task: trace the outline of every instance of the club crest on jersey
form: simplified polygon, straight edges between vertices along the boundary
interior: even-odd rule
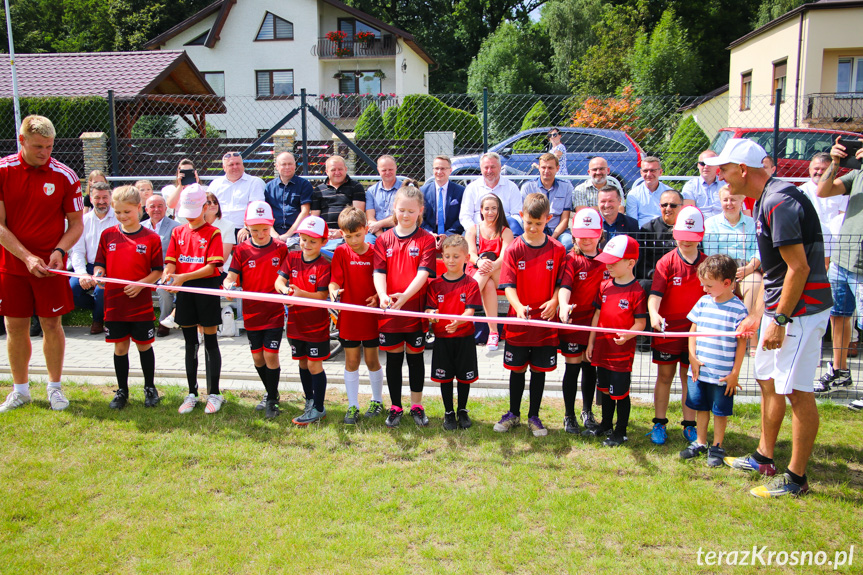
[[[505,361],[510,362],[514,359],[513,358],[512,352],[508,351],[506,351],[505,354]]]
[[[393,252],[392,249],[393,248],[387,248],[386,251],[386,257],[388,258],[392,257]]]
[[[695,226],[695,220],[692,218],[687,218],[684,222],[687,228],[690,229]]]
[[[267,347],[270,349],[278,349],[279,343],[278,341],[270,341],[268,342],[267,343]]]
[[[319,355],[319,351],[318,348],[314,347],[311,347],[309,350],[309,356],[316,357]]]
[[[115,250],[116,252],[116,245],[115,243],[112,243],[108,244],[108,251],[114,252]]]
[[[762,224],[760,220],[759,220],[757,221],[756,222],[756,234],[758,235],[762,235]]]
[[[459,297],[461,303],[466,303],[466,295],[465,293],[461,293]]]
[[[517,264],[518,270],[522,271],[526,269],[526,265],[525,261],[521,260],[522,261],[518,261]]]
[[[199,243],[199,247],[202,249],[206,248],[208,243],[208,240],[204,238],[200,238],[198,239]]]
[[[476,377],[475,372],[471,371],[469,371],[465,373],[466,379],[471,380],[475,378]]]
[[[255,268],[256,266],[256,261],[254,260],[250,260],[248,263],[249,268]]]
[[[618,303],[619,308],[622,310],[627,310],[630,308],[630,304],[628,300],[626,299],[620,299]]]
[[[311,274],[313,275],[309,275],[309,280],[310,284],[315,285],[316,283],[316,274]]]
[[[435,377],[440,378],[445,378],[446,376],[446,370],[438,368],[435,371]]]
[[[550,259],[546,261],[546,269],[550,271],[552,271],[554,267],[554,260]]]
[[[443,303],[444,301],[444,295],[442,294],[438,294],[437,299],[438,299],[438,303]]]
[[[43,190],[46,195],[47,196],[51,196],[55,191],[55,184],[51,183],[45,183],[43,186]]]
[[[146,245],[144,244],[137,244],[136,247],[136,252],[139,254],[146,254]]]
[[[607,298],[607,295],[603,294],[601,299],[602,303],[605,303]]]
[[[419,247],[414,246],[410,246],[412,247],[409,247],[409,256],[412,257],[418,257],[420,252]]]
[[[277,267],[279,266],[279,258],[275,257],[271,259],[272,266]]]
[[[292,277],[296,278],[297,276],[298,278],[298,271],[296,270],[292,270]]]
[[[586,280],[588,275],[587,272],[583,271],[579,272],[579,280],[583,281]]]
[[[682,277],[673,277],[672,280],[672,285],[675,286],[681,286],[682,284]]]

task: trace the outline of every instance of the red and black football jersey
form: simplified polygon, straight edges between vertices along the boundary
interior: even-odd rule
[[[331,283],[336,283],[343,291],[340,298],[340,302],[357,305],[366,306],[368,297],[376,295],[373,279],[375,249],[370,245],[363,255],[358,254],[345,243],[336,248],[333,256],[331,268]],[[381,316],[377,314],[348,311],[341,311],[339,315],[338,326],[340,337],[346,340],[357,341],[365,341],[379,338],[378,320]]]
[[[591,325],[595,309],[593,305],[602,282],[606,279],[607,269],[605,264],[583,255],[570,252],[566,257],[566,262],[561,286],[571,290],[570,303],[575,305],[570,314],[572,324],[587,326]],[[576,343],[587,346],[590,332],[560,329],[560,336],[561,340],[568,343]]]
[[[387,274],[387,294],[404,292],[416,276],[419,270],[427,270],[432,278],[435,274],[436,267],[435,263],[436,253],[434,236],[418,226],[415,231],[407,236],[402,237],[396,234],[396,228],[392,228],[380,236],[375,242],[374,272]],[[389,333],[410,333],[423,330],[423,323],[420,319],[404,317],[389,317],[383,316],[379,321],[380,332]],[[423,286],[412,298],[400,308],[405,311],[424,311],[427,286]]]
[[[654,274],[650,294],[662,297],[659,309],[659,315],[666,319],[666,331],[679,332],[690,331],[691,323],[686,317],[704,293],[697,274],[698,266],[708,257],[700,251],[695,262],[689,263],[683,258],[678,249],[674,249],[663,256],[657,263]],[[665,353],[680,354],[687,350],[688,342],[687,338],[672,338],[652,337],[651,347]]]
[[[238,274],[238,284],[246,291],[265,293],[276,293],[274,285],[283,261],[288,251],[286,244],[279,240],[271,239],[266,246],[258,246],[252,243],[250,238],[234,246],[229,271]],[[244,326],[248,330],[260,330],[284,327],[284,304],[245,299],[242,306]]]
[[[139,281],[154,271],[163,270],[162,244],[160,236],[151,230],[142,227],[134,233],[125,233],[117,225],[102,231],[94,264],[105,269],[108,277],[133,281]],[[118,322],[155,321],[151,289],[143,289],[132,299],[124,293],[124,284],[105,283],[104,301],[105,309],[105,321]]]
[[[553,298],[556,287],[560,287],[563,277],[566,251],[561,243],[548,236],[542,246],[533,246],[526,243],[522,237],[518,237],[505,251],[500,277],[500,289],[511,287],[516,288],[518,299],[524,305],[530,307],[529,319],[540,319],[540,306]],[[506,325],[506,341],[514,345],[525,346],[558,346],[558,329],[551,324],[558,321],[556,313],[549,327],[534,327],[511,325]],[[515,310],[510,306],[509,317],[515,317]]]
[[[595,308],[601,310],[597,327],[624,329],[631,329],[636,318],[648,318],[646,294],[637,280],[624,285],[618,285],[611,279],[603,282],[594,304]],[[592,357],[592,365],[605,368],[611,371],[622,372],[631,371],[636,347],[636,337],[631,338],[622,345],[617,345],[614,341],[616,334],[598,332],[596,336]]]
[[[450,280],[443,276],[437,278],[430,283],[428,288],[426,308],[436,310],[442,314],[462,315],[466,309],[482,310],[482,301],[477,282],[471,276],[463,275],[458,280]],[[454,338],[473,335],[475,331],[473,322],[465,323],[458,327],[456,331],[452,333],[446,332],[446,327],[452,320],[440,320],[432,325],[436,338]]]
[[[314,292],[327,292],[330,281],[330,263],[320,255],[310,262],[304,261],[302,251],[289,251],[278,273],[287,279],[289,284],[292,284],[305,291]],[[327,308],[319,308],[300,305],[294,305],[288,308],[287,337],[295,339],[312,342],[324,342],[329,340],[329,314]]]
[[[210,263],[216,267],[210,277],[220,276],[219,268],[224,264],[223,247],[220,230],[210,224],[206,223],[195,229],[191,229],[188,224],[179,226],[173,229],[164,263],[175,263],[175,274],[183,274],[195,271]]]

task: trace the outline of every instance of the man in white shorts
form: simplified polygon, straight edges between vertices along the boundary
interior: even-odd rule
[[[774,179],[761,164],[767,152],[749,139],[730,139],[719,156],[703,160],[708,164],[720,166],[720,173],[734,194],[742,194],[757,200],[753,216],[756,222],[756,234],[764,273],[762,309],[755,310],[742,324],[742,331],[755,331],[760,320],[761,336],[755,359],[755,375],[762,392],[762,429],[758,449],[749,456],[725,459],[725,463],[736,469],[759,472],[768,476],[775,476],[774,449],[785,413],[787,397],[792,406],[792,454],[786,473],[750,491],[752,495],[765,498],[802,495],[808,492],[806,469],[818,431],[819,417],[813,391],[814,373],[820,361],[821,344],[833,302],[824,262],[824,244],[817,212],[806,195],[791,184]]]

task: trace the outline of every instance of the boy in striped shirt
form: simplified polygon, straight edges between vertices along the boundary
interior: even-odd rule
[[[691,459],[707,453],[707,464],[711,467],[722,467],[726,451],[722,448],[728,416],[732,415],[734,393],[739,386],[738,379],[746,349],[746,338],[735,338],[736,329],[748,313],[743,303],[733,293],[737,263],[725,254],[711,255],[700,264],[697,271],[699,280],[707,295],[703,296],[688,314],[687,319],[692,322],[691,331],[725,331],[730,334],[726,337],[689,337],[689,349],[690,367],[686,400],[686,405],[696,411],[697,439],[679,454],[682,459]],[[708,448],[707,433],[711,410],[714,415],[714,439]]]

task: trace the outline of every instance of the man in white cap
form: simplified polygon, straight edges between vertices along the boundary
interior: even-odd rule
[[[766,151],[751,140],[734,138],[729,140],[719,157],[705,158],[707,164],[720,166],[720,174],[734,194],[742,194],[756,200],[754,215],[758,245],[764,270],[763,309],[754,309],[741,326],[741,331],[755,332],[760,322],[761,336],[755,359],[755,376],[762,393],[762,429],[758,448],[749,456],[725,459],[726,465],[746,471],[757,471],[770,477],[777,474],[773,459],[776,440],[784,418],[787,398],[792,406],[792,454],[786,473],[750,492],[759,497],[799,496],[808,492],[806,469],[818,431],[819,417],[813,391],[814,372],[820,361],[822,337],[825,331],[832,305],[832,297],[824,263],[824,244],[816,210],[805,194],[792,185],[772,178],[762,164]]]

